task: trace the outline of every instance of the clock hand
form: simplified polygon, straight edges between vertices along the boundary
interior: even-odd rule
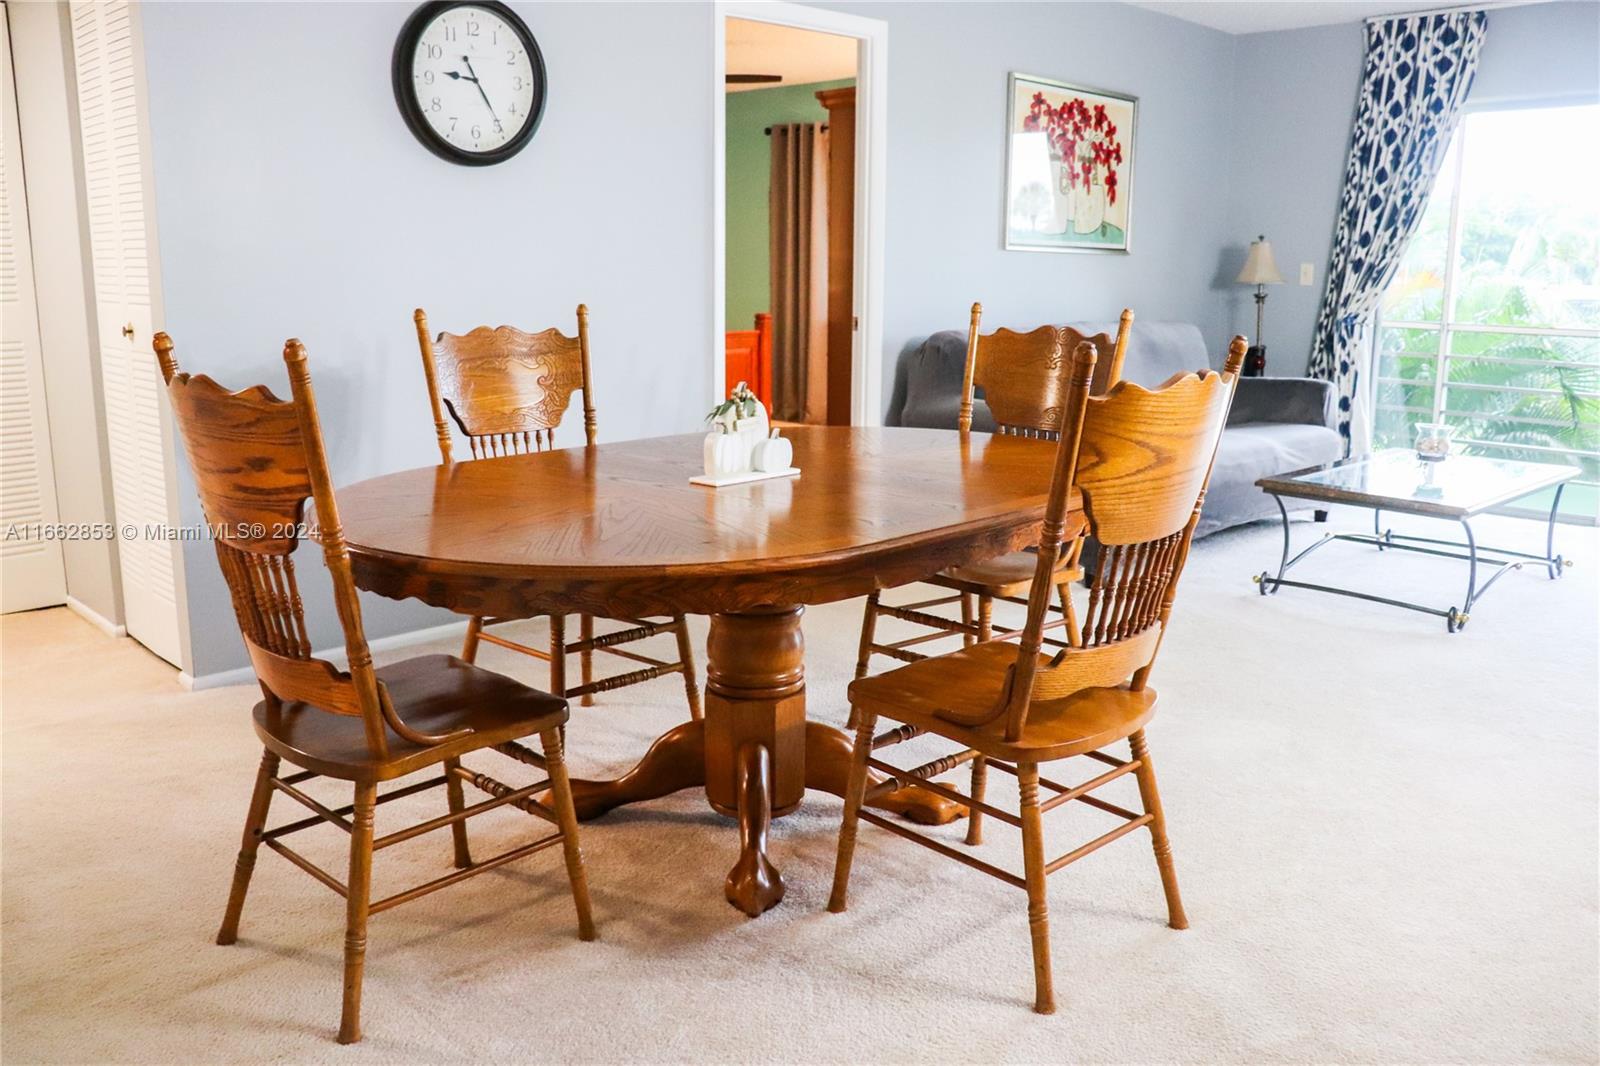
[[[498,129],[503,128],[485,91],[476,75],[468,56],[463,56],[462,59],[467,68],[468,76],[463,76],[475,84]]]

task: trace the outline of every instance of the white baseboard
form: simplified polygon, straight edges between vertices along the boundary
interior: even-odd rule
[[[69,595],[66,598],[66,606],[76,614],[93,625],[107,635],[114,638],[126,637],[127,633],[124,625],[114,623],[76,598]]]
[[[369,641],[369,647],[374,654],[431,642],[465,632],[467,621],[463,620],[394,635]],[[252,684],[256,682],[256,676],[251,666],[194,676],[186,672],[179,673],[179,684],[187,690],[201,690],[227,686]],[[342,667],[347,665],[346,649],[343,644],[333,648],[314,651],[313,655]]]

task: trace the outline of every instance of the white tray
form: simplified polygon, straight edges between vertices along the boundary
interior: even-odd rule
[[[758,472],[750,471],[719,477],[711,477],[702,475],[689,478],[690,484],[719,488],[739,484],[780,478],[797,477],[800,473],[799,468],[791,467],[773,472]]]

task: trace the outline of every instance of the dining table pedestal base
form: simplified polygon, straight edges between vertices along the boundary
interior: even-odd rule
[[[791,606],[712,615],[707,647],[707,676],[703,719],[683,722],[658,738],[635,768],[611,781],[572,780],[578,818],[590,820],[618,806],[656,798],[693,786],[703,786],[712,808],[739,821],[740,854],[724,885],[729,902],[754,918],[780,901],[785,891],[782,876],[768,855],[768,830],[771,820],[797,810],[808,787],[843,796],[848,778],[852,740],[843,730],[805,718],[803,607]],[[909,787],[868,802],[923,825],[944,824],[966,815],[965,807]]]

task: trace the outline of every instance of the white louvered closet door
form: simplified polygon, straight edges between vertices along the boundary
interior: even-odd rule
[[[128,634],[171,663],[179,663],[183,632],[177,589],[179,543],[150,536],[175,522],[170,476],[170,450],[163,437],[162,410],[165,400],[152,347],[153,316],[151,246],[146,206],[146,176],[140,76],[131,5],[125,2],[74,2],[71,11],[90,239],[116,524],[137,530],[136,536],[119,535],[119,557]]]
[[[0,614],[65,603],[66,587],[61,541],[53,536],[46,538],[40,527],[55,523],[58,517],[45,402],[42,359],[20,143],[14,79],[4,5],[0,3]]]

